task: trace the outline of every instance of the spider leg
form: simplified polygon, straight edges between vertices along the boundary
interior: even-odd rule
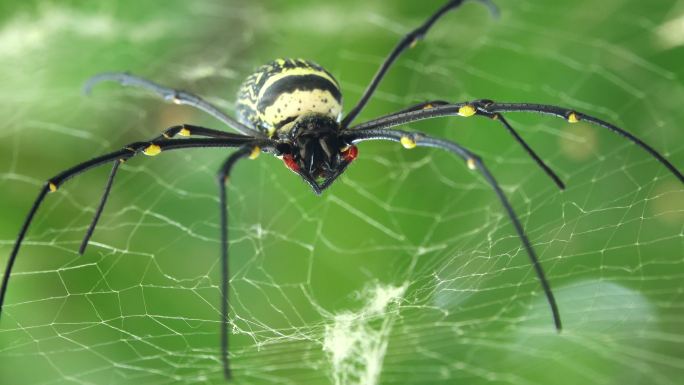
[[[80,245],[78,251],[79,255],[83,255],[87,247],[101,216],[102,213],[112,187],[114,179],[123,160],[116,160],[114,162],[106,183],[105,188],[95,213]]]
[[[535,270],[537,276],[543,289],[550,307],[556,329],[560,332],[562,328],[561,318],[555,298],[540,262],[516,214],[501,188],[480,157],[455,142],[435,138],[419,133],[413,133],[399,130],[377,129],[356,130],[354,131],[348,130],[342,134],[343,138],[353,143],[371,140],[383,140],[399,142],[407,148],[412,148],[416,146],[431,147],[448,151],[462,158],[467,164],[469,168],[479,170],[495,192],[508,214]]]
[[[513,137],[533,159],[554,182],[561,190],[565,190],[565,184],[560,178],[536,153],[501,114],[494,113],[487,116],[494,120],[501,122],[501,123]]]
[[[221,359],[223,364],[224,376],[227,380],[231,378],[231,372],[229,363],[228,352],[229,348],[228,317],[229,309],[228,305],[229,295],[229,280],[230,276],[229,272],[228,227],[228,202],[226,186],[231,171],[236,162],[246,157],[254,158],[259,154],[250,147],[243,147],[232,154],[226,159],[217,175],[217,180],[219,187],[220,220],[221,234],[221,301]]]
[[[201,136],[213,138],[232,138],[235,134],[203,127],[186,124],[169,127],[160,135],[150,140],[152,142],[166,139],[170,139],[177,135],[186,136]],[[113,162],[113,166],[106,183],[104,191],[92,220],[88,228],[79,248],[79,254],[83,255],[86,249],[100,218],[112,187],[114,179],[123,160],[120,159]]]
[[[163,151],[177,150],[189,148],[204,148],[215,147],[220,148],[249,146],[258,147],[263,150],[274,150],[276,143],[272,140],[232,134],[231,138],[190,139],[183,140],[171,139],[163,141],[143,142],[134,142],[119,150],[87,160],[61,172],[47,181],[41,189],[21,228],[10,255],[4,272],[0,289],[0,314],[1,316],[10,276],[23,240],[35,215],[48,192],[54,192],[66,181],[84,172],[101,165],[120,159],[126,160],[142,153],[151,156],[156,155]]]
[[[456,115],[466,117],[477,115],[483,115],[488,116],[510,112],[532,112],[564,118],[571,123],[585,121],[604,128],[624,137],[647,152],[670,171],[678,179],[684,184],[684,175],[662,155],[650,146],[634,135],[619,127],[595,117],[566,108],[548,105],[525,103],[499,103],[488,100],[477,100],[472,102],[465,102],[436,106],[430,109],[414,110],[408,112],[388,115],[351,127],[347,131],[375,129],[384,129],[426,119]]]
[[[555,116],[565,119],[571,123],[576,123],[581,121],[585,121],[607,129],[626,138],[650,154],[662,164],[684,184],[684,175],[662,155],[657,151],[637,137],[625,130],[612,124],[592,116],[588,115],[569,109],[552,105],[548,105],[525,103],[499,103],[485,100],[475,102],[483,105],[482,109],[489,112],[531,112]]]
[[[465,0],[450,0],[433,14],[421,25],[403,37],[387,57],[374,76],[358,102],[342,121],[340,126],[344,129],[348,127],[365,106],[381,81],[396,59],[407,49],[414,46],[419,40],[423,39],[429,30],[445,13],[462,5]],[[488,7],[493,16],[498,17],[498,9],[494,3],[490,0],[476,0]]]
[[[447,101],[441,100],[433,100],[424,102],[413,105],[406,108],[397,112],[393,113],[387,116],[393,116],[403,114],[409,112],[418,111],[426,109],[430,109],[439,106],[450,105],[451,103]]]
[[[495,113],[489,113],[482,111],[476,111],[476,115],[488,117],[493,120],[499,121],[503,126],[533,159],[538,165],[554,182],[561,190],[565,190],[565,184],[560,178],[537,154],[501,114]],[[441,106],[447,106],[451,103],[441,100],[435,100],[417,104],[395,113],[386,116],[388,117],[392,117],[407,113],[412,112],[430,109]]]
[[[84,86],[84,93],[89,94],[94,86],[102,82],[109,81],[117,82],[125,86],[132,86],[144,88],[155,93],[160,96],[165,100],[178,104],[185,104],[206,112],[225,124],[243,134],[255,137],[265,137],[265,134],[253,129],[229,116],[214,105],[196,95],[184,91],[167,88],[147,79],[126,73],[112,72],[114,73],[102,73],[94,76],[87,80]]]

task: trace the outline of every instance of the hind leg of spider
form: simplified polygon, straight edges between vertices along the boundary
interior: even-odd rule
[[[226,186],[231,171],[236,162],[247,157],[253,159],[257,157],[260,151],[259,147],[243,147],[232,154],[226,159],[217,175],[217,180],[219,187],[220,220],[221,242],[221,315],[221,359],[223,366],[224,376],[227,380],[231,378],[231,373],[228,355],[229,348],[228,315],[229,309],[228,305],[229,295],[229,280],[230,276],[229,269],[228,219],[228,200]]]
[[[2,311],[11,273],[24,238],[36,214],[48,192],[55,192],[66,181],[93,168],[121,159],[125,160],[140,154],[156,155],[163,151],[177,150],[193,148],[207,148],[212,147],[225,148],[250,146],[275,152],[276,143],[268,139],[255,138],[248,136],[234,135],[230,138],[188,139],[184,140],[172,139],[154,142],[134,142],[120,150],[96,157],[65,170],[51,178],[44,184],[34,202],[21,228],[11,252],[4,272],[0,289],[0,316]]]
[[[477,169],[491,186],[506,211],[529,258],[544,292],[552,313],[553,320],[556,328],[560,333],[562,324],[557,304],[550,285],[546,277],[542,266],[515,212],[498,183],[479,156],[467,149],[454,142],[435,138],[419,133],[415,133],[397,130],[379,129],[368,129],[355,131],[348,130],[343,134],[343,138],[353,143],[371,140],[384,140],[398,142],[408,148],[419,146],[442,149],[460,157],[465,161],[470,169]]]
[[[165,87],[147,79],[126,73],[102,73],[92,77],[86,81],[83,89],[86,94],[90,94],[93,87],[100,83],[108,81],[113,81],[125,86],[130,86],[139,87],[153,92],[160,96],[165,100],[178,104],[185,104],[206,112],[225,124],[243,134],[258,137],[265,137],[264,134],[241,123],[229,116],[217,107],[200,97],[189,92],[177,90]]]
[[[446,13],[461,6],[465,0],[450,0],[433,14],[421,25],[404,36],[389,54],[381,65],[357,103],[344,118],[340,124],[343,129],[349,126],[365,106],[379,84],[398,57],[409,48],[415,46],[419,40],[423,39],[434,24]],[[498,9],[494,3],[490,0],[476,0],[484,4],[489,10],[493,16],[498,17]]]
[[[177,135],[189,137],[194,136],[214,138],[230,138],[236,134],[229,133],[222,131],[188,124],[184,124],[171,127],[163,131],[163,133],[156,137],[151,139],[150,142],[173,138]],[[116,176],[123,159],[119,159],[114,162],[109,176],[106,183],[105,188],[93,217],[79,248],[79,254],[83,256],[98,223],[111,190],[115,176]]]

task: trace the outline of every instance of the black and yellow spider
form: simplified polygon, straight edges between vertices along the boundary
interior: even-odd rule
[[[509,112],[530,112],[556,116],[573,123],[585,121],[607,129],[626,138],[652,155],[684,184],[683,174],[658,152],[630,133],[600,119],[569,109],[547,105],[524,103],[501,103],[484,99],[457,103],[430,101],[357,125],[351,124],[370,99],[381,80],[400,54],[424,37],[433,24],[446,13],[462,4],[464,0],[450,0],[420,26],[402,38],[382,64],[356,105],[342,119],[342,96],[339,85],[332,74],[313,62],[304,60],[280,59],[261,67],[245,81],[239,91],[237,103],[238,120],[233,119],[208,102],[192,94],[163,87],[148,80],[124,73],[104,73],[91,78],[86,85],[86,90],[103,81],[116,81],[124,85],[137,86],[150,90],[170,101],[195,107],[208,113],[240,133],[236,134],[187,124],[170,127],[159,136],[150,140],[131,143],[121,149],[84,162],[66,170],[49,179],[40,191],[24,222],[8,261],[0,290],[0,312],[4,302],[10,276],[23,239],[33,218],[48,192],[55,192],[67,180],[97,166],[112,162],[113,167],[96,213],[79,250],[83,254],[101,214],[120,164],[139,154],[153,156],[165,151],[203,147],[224,147],[237,148],[225,161],[218,174],[221,221],[221,263],[222,279],[221,358],[226,379],[231,375],[228,359],[228,220],[226,186],[227,177],[237,161],[244,158],[256,158],[262,151],[281,158],[285,166],[297,174],[318,194],[331,185],[358,156],[357,143],[372,140],[396,141],[408,149],[419,146],[436,148],[448,151],[460,157],[470,169],[479,171],[492,188],[506,211],[527,253],[548,301],[556,329],[561,330],[561,319],[554,296],[543,270],[518,218],[497,182],[479,156],[459,144],[417,132],[402,131],[390,128],[421,120],[445,116],[484,117],[499,122],[562,190],[564,183],[524,141],[502,115]],[[490,0],[478,0],[496,14],[497,10]],[[177,135],[205,137],[185,139],[171,139]]]

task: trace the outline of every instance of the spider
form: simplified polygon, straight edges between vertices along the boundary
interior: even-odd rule
[[[146,79],[125,73],[105,73],[94,76],[85,85],[86,93],[99,82],[112,81],[149,90],[174,103],[190,105],[211,115],[239,133],[233,133],[187,124],[172,126],[150,140],[131,143],[118,150],[83,162],[61,172],[48,180],[41,189],[22,226],[8,260],[0,291],[0,313],[7,292],[10,275],[23,240],[35,215],[48,192],[55,192],[66,181],[92,168],[109,163],[113,165],[98,207],[79,249],[80,254],[84,253],[105,205],[120,164],[140,154],[154,156],[164,151],[210,147],[237,148],[227,158],[218,172],[221,238],[221,358],[224,376],[231,377],[228,355],[228,304],[229,292],[227,181],[230,173],[237,161],[245,158],[256,159],[262,151],[282,159],[286,167],[301,177],[316,194],[320,194],[334,182],[358,156],[357,143],[378,140],[398,142],[406,148],[429,147],[447,151],[461,158],[470,169],[479,171],[502,204],[527,254],[546,297],[556,330],[560,332],[562,328],[560,313],[545,273],[515,212],[496,180],[478,155],[457,143],[416,132],[405,131],[391,128],[416,121],[446,116],[481,117],[496,121],[504,127],[560,189],[566,187],[558,175],[541,159],[508,122],[502,114],[512,112],[530,112],[560,117],[571,123],[588,122],[623,136],[653,156],[684,184],[684,175],[656,150],[625,130],[595,117],[570,109],[549,105],[525,103],[502,103],[485,99],[454,103],[437,100],[425,102],[357,125],[351,124],[366,105],[391,66],[401,54],[424,38],[432,26],[446,13],[461,6],[464,0],[452,0],[447,2],[418,27],[403,37],[383,62],[355,106],[342,119],[342,96],[339,85],[332,74],[313,62],[299,59],[280,59],[259,68],[241,85],[236,105],[238,119],[234,119],[200,97],[187,92],[167,88]],[[478,0],[496,17],[498,10],[491,0]],[[201,138],[174,139],[176,135]]]

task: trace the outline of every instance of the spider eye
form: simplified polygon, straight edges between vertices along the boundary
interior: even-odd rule
[[[300,171],[300,167],[291,154],[285,154],[282,158],[287,168],[297,173]]]
[[[350,162],[354,161],[358,156],[358,148],[354,145],[350,145],[346,150],[342,151],[342,153],[341,154],[345,161]]]

